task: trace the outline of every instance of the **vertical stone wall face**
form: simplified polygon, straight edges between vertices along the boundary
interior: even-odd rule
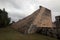
[[[33,24],[38,26],[39,27],[52,27],[52,21],[51,14],[51,10],[47,9],[48,8],[41,7],[39,14],[37,16],[33,22]]]
[[[60,38],[60,16],[56,16],[55,19],[56,17],[56,22],[55,20],[56,25],[57,37],[59,40]]]

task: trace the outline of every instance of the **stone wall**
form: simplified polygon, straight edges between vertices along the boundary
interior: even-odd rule
[[[37,27],[52,27],[52,21],[51,14],[51,10],[50,10],[46,8],[41,6],[40,9],[40,10],[39,14],[38,14],[33,22],[34,25],[37,25]]]
[[[57,34],[57,38],[60,39],[60,16],[56,16],[55,18],[56,18],[55,24],[56,26]]]
[[[44,7],[40,6],[41,7],[32,14],[26,17],[21,20],[20,20],[17,22],[13,24],[12,25],[11,27],[19,31],[20,32],[25,33],[29,33],[27,34],[31,33],[35,33],[38,27],[42,28],[41,27],[44,28],[42,30],[44,34],[44,30],[46,32],[45,30],[47,29],[45,27],[51,28],[52,26],[51,14],[51,10],[48,9]]]
[[[57,33],[56,28],[52,28],[44,27],[39,27],[36,32],[37,33],[48,36],[57,38]]]

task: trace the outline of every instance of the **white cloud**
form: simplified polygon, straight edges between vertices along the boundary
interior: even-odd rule
[[[48,9],[52,10],[52,17],[54,22],[54,17],[58,15],[60,15],[59,12],[60,14],[60,7],[59,3],[60,5],[60,0],[0,0],[0,8],[3,9],[1,8],[6,8],[6,10],[9,14],[10,18],[11,16],[13,21],[14,18],[14,21],[19,20],[17,19],[23,18],[29,15],[39,8],[40,4],[41,5],[48,8]]]

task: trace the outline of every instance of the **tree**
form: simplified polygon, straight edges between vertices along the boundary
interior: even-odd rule
[[[8,13],[6,12],[4,8],[3,9],[2,11],[0,8],[0,27],[4,27],[8,26],[11,20],[12,19],[8,17]]]

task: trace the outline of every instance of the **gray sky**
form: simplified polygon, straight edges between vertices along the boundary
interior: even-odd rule
[[[1,9],[5,8],[8,13],[9,13],[9,18],[10,16],[12,20],[17,21],[20,19],[21,19],[29,15],[39,8],[40,5],[45,7],[51,10],[52,12],[52,21],[56,20],[53,18],[58,15],[60,15],[60,7],[59,9],[60,5],[60,0],[0,0],[0,9]]]

